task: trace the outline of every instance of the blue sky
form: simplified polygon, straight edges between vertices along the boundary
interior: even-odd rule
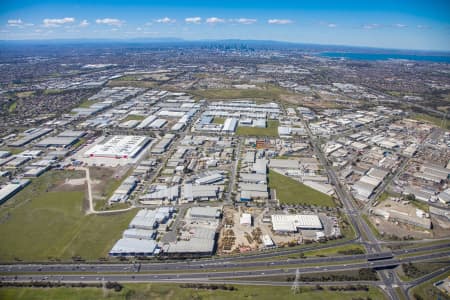
[[[145,38],[176,37],[190,40],[209,39],[262,39],[307,43],[364,46],[405,49],[450,50],[450,1],[381,0],[377,1],[326,1],[263,1],[228,0],[216,1],[176,1],[166,0],[90,1],[82,0],[76,1],[52,0],[31,1],[17,0],[2,0],[0,7],[0,39],[16,39],[129,38]]]

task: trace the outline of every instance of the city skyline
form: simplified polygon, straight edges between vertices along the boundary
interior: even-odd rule
[[[303,43],[341,45],[385,48],[450,51],[450,42],[449,4],[444,1],[434,1],[432,5],[424,1],[415,1],[392,3],[388,1],[361,3],[324,1],[319,4],[286,1],[279,3],[248,1],[243,2],[229,1],[225,4],[208,3],[207,1],[197,1],[187,4],[182,1],[155,1],[149,2],[135,1],[97,1],[93,4],[87,1],[66,1],[62,3],[55,1],[44,1],[37,5],[31,1],[6,1],[0,10],[0,40],[88,39],[114,39],[174,37],[189,40],[209,40],[232,39],[269,40]]]

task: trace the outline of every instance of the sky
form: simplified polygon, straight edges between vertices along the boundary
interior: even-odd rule
[[[164,0],[129,0],[125,1],[109,0],[76,0],[0,0],[0,40],[90,39],[164,38],[169,37],[191,40],[220,39],[237,39],[270,40],[318,44],[376,47],[384,48],[450,51],[450,0],[437,1],[409,0],[360,0],[356,1],[340,0],[305,1],[225,0],[216,1],[196,0],[186,1]]]

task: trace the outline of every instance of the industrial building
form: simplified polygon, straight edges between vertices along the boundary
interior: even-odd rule
[[[202,185],[184,184],[182,188],[182,197],[185,201],[190,202],[195,201],[193,200],[201,201],[218,200],[219,198],[219,186],[215,185]]]
[[[86,151],[85,156],[92,157],[117,158],[115,159],[126,158],[134,158],[148,145],[151,140],[150,138],[142,136],[125,136],[117,135],[101,143],[94,146],[90,149]]]
[[[109,203],[125,202],[128,198],[137,185],[138,181],[136,177],[132,176],[128,176],[115,191],[113,195],[109,198]]]
[[[161,154],[168,150],[168,149],[170,145],[173,141],[175,137],[175,135],[173,134],[169,134],[169,133],[165,135],[164,136],[151,150],[151,153],[154,154]]]
[[[0,204],[2,204],[5,202],[31,182],[27,179],[23,179],[25,180],[22,180],[11,182],[5,185],[0,188]]]
[[[299,229],[304,230],[321,230],[323,227],[319,217],[316,215],[272,215],[271,218],[273,230],[277,232],[297,232]]]
[[[125,238],[121,238],[123,239],[118,240],[108,254],[111,256],[152,256],[157,248],[157,244],[156,241],[147,239]]]

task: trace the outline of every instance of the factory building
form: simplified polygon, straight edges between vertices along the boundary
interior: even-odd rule
[[[0,190],[0,204],[2,204],[12,197],[30,183],[30,180],[26,179],[23,180],[15,181],[1,187]]]
[[[238,119],[236,118],[227,118],[224,123],[222,130],[222,131],[227,133],[231,133],[235,132],[236,129],[238,124]]]
[[[90,149],[86,151],[85,156],[90,157],[94,157],[117,158],[117,159],[124,158],[134,158],[148,145],[151,140],[150,138],[142,136],[126,136],[116,135],[106,141],[101,143],[94,146]]]
[[[157,248],[157,243],[153,240],[144,239],[128,238],[123,238],[118,240],[108,254],[111,256],[152,256]]]
[[[299,229],[304,230],[321,230],[323,227],[321,221],[317,215],[272,215],[271,218],[273,230],[277,232],[297,232]]]

